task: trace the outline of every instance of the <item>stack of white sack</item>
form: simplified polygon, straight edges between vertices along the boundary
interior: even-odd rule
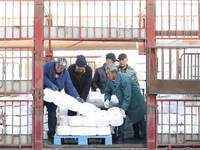
[[[32,102],[29,101],[34,99],[33,98],[31,94],[28,94],[24,95],[4,97],[1,97],[0,100],[2,100],[2,102],[0,102],[0,122],[1,124],[3,119],[5,121],[1,128],[0,129],[1,131],[2,129],[4,130],[0,132],[3,132],[7,134],[32,134],[32,106],[31,108]],[[29,100],[26,102],[27,101],[20,102],[22,100]]]
[[[104,105],[104,94],[102,94],[99,92],[89,92],[88,96],[87,97],[86,102],[93,104],[98,107],[101,108],[105,108]],[[117,107],[118,105],[118,100],[116,96],[117,95],[112,95],[111,97],[110,104],[109,102],[110,107]]]

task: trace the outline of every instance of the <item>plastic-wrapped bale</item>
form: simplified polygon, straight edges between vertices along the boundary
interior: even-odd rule
[[[114,113],[109,115],[110,121],[110,125],[113,126],[119,126],[123,124],[123,117],[121,113]]]
[[[84,116],[94,116],[96,112],[100,112],[101,110],[94,105],[89,103],[83,103],[79,108],[78,112]]]
[[[98,107],[101,108],[105,107],[104,106],[104,94],[102,94],[99,92],[89,92],[88,96],[86,100],[86,102],[93,104]]]
[[[5,127],[6,131],[6,134],[32,134],[32,126],[7,126]]]
[[[46,88],[43,90],[44,94],[44,100],[50,103],[54,102],[54,100],[56,96],[55,91],[52,90],[48,88]]]
[[[115,113],[120,113],[120,108],[118,107],[112,107],[107,110],[109,116],[110,115],[111,115]]]
[[[70,127],[70,131],[71,135],[83,135],[83,131],[84,127]]]
[[[25,116],[20,116],[22,117],[16,116],[6,116],[6,120],[5,124],[8,125],[15,125],[13,126],[20,125],[32,125],[32,116],[27,116],[29,117]]]
[[[30,105],[27,109],[27,106],[21,106],[21,109],[20,106],[15,107],[9,106],[5,106],[7,107],[2,107],[3,112],[5,112],[7,116],[10,115],[31,115],[32,111],[32,109]]]
[[[64,126],[68,126],[69,124],[69,117],[67,116],[60,116],[60,125]]]
[[[82,116],[70,116],[69,119],[69,125],[72,126],[82,126],[83,125]]]
[[[96,117],[95,116],[92,116],[88,117],[83,117],[83,126],[90,127],[95,127],[96,125],[96,120],[95,122]]]
[[[97,127],[97,135],[111,135],[111,131],[110,126],[106,127]]]
[[[109,105],[111,107],[117,107],[119,102],[117,97],[115,96],[117,95],[112,95],[111,98]]]
[[[89,136],[93,136],[97,135],[97,131],[96,127],[84,127],[83,130],[83,135]]]
[[[58,126],[57,129],[57,135],[70,135],[71,134],[70,131],[70,126]]]
[[[109,117],[107,113],[97,113],[95,121],[96,122],[96,126],[99,127],[104,127],[109,126]]]

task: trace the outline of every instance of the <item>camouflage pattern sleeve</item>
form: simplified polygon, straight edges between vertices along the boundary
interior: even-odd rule
[[[137,73],[132,67],[128,66],[128,67],[125,74],[126,74],[132,78],[134,82],[138,85],[139,88],[140,86],[139,81],[137,75]]]

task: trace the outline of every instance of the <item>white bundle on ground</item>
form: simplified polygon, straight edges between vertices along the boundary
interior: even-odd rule
[[[109,125],[108,127],[97,127],[97,135],[110,135],[111,134],[111,130]]]
[[[6,134],[32,134],[32,126],[19,126],[21,127],[17,126],[7,126],[5,127],[6,131]]]
[[[95,122],[96,116],[92,116],[90,117],[83,117],[83,126],[91,127],[91,126],[95,127],[96,125],[96,120]]]
[[[49,130],[48,127],[48,123],[44,123],[43,126],[43,131],[48,131]]]
[[[83,103],[79,108],[78,112],[84,116],[94,116],[96,112],[100,112],[101,110],[94,105],[89,103]]]
[[[32,116],[27,116],[29,117],[25,116],[20,116],[22,117],[18,116],[6,116],[6,119],[5,124],[8,125],[15,125],[13,126],[20,125],[32,125]]]
[[[44,114],[43,117],[43,123],[47,123],[48,121],[48,114]]]
[[[95,119],[96,123],[96,126],[99,127],[104,127],[109,126],[109,118],[108,114],[104,113],[98,113],[96,117],[96,121]]]
[[[83,131],[84,127],[70,127],[70,131],[71,135],[83,135]]]
[[[69,124],[69,117],[67,116],[60,116],[60,125],[64,126],[68,126]]]
[[[83,125],[82,116],[70,116],[69,119],[69,125],[72,126],[82,126]]]
[[[110,121],[110,125],[113,126],[119,126],[123,124],[123,117],[121,113],[114,113],[109,115]]]
[[[71,134],[70,131],[70,126],[58,126],[57,129],[57,135],[70,135]]]
[[[43,131],[43,139],[46,139],[44,140],[48,139],[48,136],[47,131]]]
[[[95,127],[84,127],[83,130],[83,135],[89,136],[93,136],[97,135],[97,128]]]

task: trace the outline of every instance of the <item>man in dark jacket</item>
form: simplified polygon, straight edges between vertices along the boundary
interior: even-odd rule
[[[115,61],[117,61],[117,60],[114,53],[108,53],[106,56],[106,64],[105,62],[103,66],[96,69],[95,72],[92,82],[91,86],[93,91],[97,91],[100,90],[102,94],[104,94],[106,86],[106,85],[108,78],[106,74],[105,68],[108,64],[112,64],[115,65]]]
[[[70,75],[72,82],[78,93],[82,99],[86,100],[87,96],[88,96],[91,84],[92,78],[92,70],[90,66],[88,65],[87,64],[85,57],[82,55],[78,55],[77,58],[76,63],[71,65],[68,67],[68,71]],[[69,116],[72,116],[76,114],[75,112],[69,110],[68,113]],[[67,90],[66,92],[68,92]]]
[[[132,124],[139,123],[141,130],[141,135],[145,140],[146,136],[146,121],[145,117],[146,113],[146,103],[141,93],[139,88],[130,76],[117,72],[117,68],[114,65],[110,64],[105,68],[106,70],[107,75],[109,78],[106,85],[105,94],[105,100],[104,104],[106,108],[109,108],[109,101],[113,92],[117,97],[119,101],[119,107],[121,112],[124,117],[125,117],[126,113],[130,119],[132,123]],[[118,144],[122,144],[124,142],[124,138],[125,118],[124,121],[122,125],[118,127]]]
[[[64,58],[58,58],[57,62],[53,61],[50,61],[44,64],[44,79],[43,83],[44,85],[44,89],[46,88],[50,88],[55,91],[57,91],[55,90],[61,91],[65,85],[66,90],[67,89],[71,96],[72,96],[81,102],[83,101],[79,96],[71,81],[70,76],[67,70],[66,71],[67,65],[67,60]],[[54,142],[53,136],[54,136],[57,122],[56,113],[57,106],[53,103],[51,103],[44,101],[44,106],[48,107],[47,108],[48,114],[48,129],[49,127],[48,135],[48,139],[50,144],[53,144]]]

